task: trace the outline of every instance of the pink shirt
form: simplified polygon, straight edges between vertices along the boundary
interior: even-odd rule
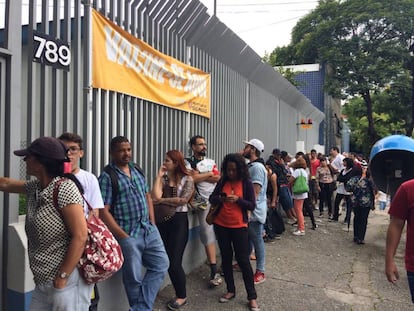
[[[311,166],[311,176],[316,176],[316,173],[317,169],[320,165],[320,160],[318,159],[313,159],[315,160],[310,160]]]

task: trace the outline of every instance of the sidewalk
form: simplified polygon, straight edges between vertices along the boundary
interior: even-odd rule
[[[307,230],[305,236],[297,237],[291,234],[293,227],[286,225],[286,230],[281,239],[272,244],[266,244],[266,282],[256,286],[259,305],[262,311],[286,310],[301,311],[309,310],[316,311],[320,310],[385,311],[414,310],[414,306],[411,302],[404,266],[404,258],[405,234],[395,258],[401,275],[397,287],[387,282],[384,272],[385,237],[389,218],[385,212],[374,211],[370,213],[365,246],[353,243],[352,224],[349,233],[343,223],[329,223],[326,218],[317,218],[319,227],[316,231],[310,230],[310,219],[305,217]],[[204,265],[187,276],[187,286],[188,304],[180,309],[186,311],[235,310],[248,310],[247,305],[246,294],[240,272],[235,272],[237,298],[226,304],[219,303],[218,299],[226,290],[225,284],[213,289],[207,289],[208,266]],[[159,293],[154,310],[166,310],[166,303],[175,295],[171,284]],[[254,269],[255,262],[251,261]]]

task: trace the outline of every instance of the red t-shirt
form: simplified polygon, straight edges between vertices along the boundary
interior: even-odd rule
[[[414,270],[414,179],[403,183],[398,189],[393,199],[389,210],[389,214],[393,217],[404,220],[406,220],[407,224],[406,242],[405,257],[405,262],[406,270],[413,272]]]
[[[214,221],[214,223],[223,227],[230,228],[238,228],[247,227],[247,223],[243,223],[243,215],[240,206],[236,203],[225,202],[219,212]],[[234,194],[241,198],[243,197],[243,188],[242,181],[238,181],[236,182],[226,182],[222,190],[226,195]]]
[[[317,169],[320,165],[320,160],[318,159],[314,159],[312,160],[311,158],[310,163],[311,161],[311,176],[316,176],[316,173]]]

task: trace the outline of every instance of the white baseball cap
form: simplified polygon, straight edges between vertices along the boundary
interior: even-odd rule
[[[258,139],[252,139],[248,141],[243,141],[244,144],[246,144],[250,145],[254,147],[260,152],[264,152],[264,146],[263,142]]]

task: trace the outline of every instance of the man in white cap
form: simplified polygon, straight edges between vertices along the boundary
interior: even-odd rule
[[[263,160],[259,157],[264,150],[264,146],[263,142],[257,139],[253,139],[244,142],[245,146],[243,152],[243,156],[250,160],[249,167],[249,173],[254,187],[256,198],[256,207],[250,216],[249,221],[249,238],[255,248],[256,262],[256,271],[254,277],[255,284],[259,284],[265,282],[265,250],[264,241],[262,236],[264,224],[266,220],[267,208],[267,200],[266,196],[267,186],[267,172]]]

